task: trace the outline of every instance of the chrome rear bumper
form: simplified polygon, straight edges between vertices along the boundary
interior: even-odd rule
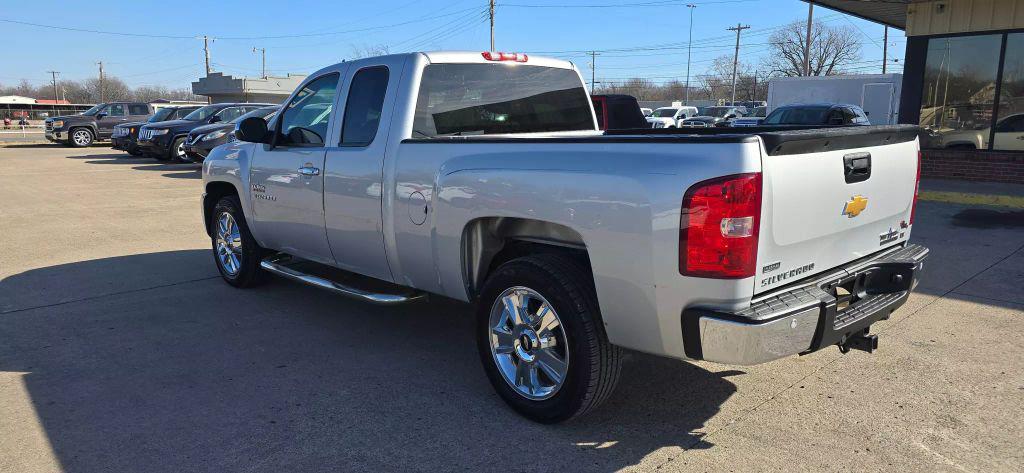
[[[904,304],[918,281],[928,249],[919,245],[908,245],[886,251],[756,298],[748,309],[732,312],[701,308],[690,308],[683,312],[683,333],[686,355],[690,358],[737,365],[754,365],[791,355],[809,353],[831,345],[844,344],[852,338],[864,335],[872,323],[888,318],[891,313]]]

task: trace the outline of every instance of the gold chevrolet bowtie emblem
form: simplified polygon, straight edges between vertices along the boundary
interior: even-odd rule
[[[855,195],[851,199],[845,203],[842,214],[847,216],[849,219],[857,216],[867,208],[868,199],[860,195]]]

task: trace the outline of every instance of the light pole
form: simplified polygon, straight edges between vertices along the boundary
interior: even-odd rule
[[[685,104],[689,106],[690,94],[690,69],[691,61],[692,39],[693,17],[693,12],[697,5],[693,4],[688,4],[685,6],[689,9],[690,15],[689,35],[688,44],[688,58],[687,62],[686,85],[686,92]]]

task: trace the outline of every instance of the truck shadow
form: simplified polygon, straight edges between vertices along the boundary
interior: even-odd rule
[[[442,298],[402,307],[375,307],[278,279],[254,290],[237,290],[220,281],[207,250],[186,250],[99,259],[29,270],[0,280],[0,369],[25,389],[7,389],[4,399],[15,415],[29,427],[4,433],[31,437],[37,421],[63,469],[75,471],[149,471],[462,470],[485,471],[532,470],[544,471],[613,470],[636,465],[661,448],[713,448],[702,440],[702,428],[737,389],[727,378],[739,372],[714,373],[687,363],[633,353],[627,355],[619,388],[605,407],[580,420],[556,426],[537,425],[512,413],[493,392],[482,371],[473,339],[473,311],[468,305]],[[9,399],[22,391],[27,399]]]
[[[131,165],[133,170],[146,171],[174,171],[165,173],[163,177],[179,179],[201,179],[201,165],[193,163],[172,163],[157,161],[151,158],[143,157],[136,157],[125,154],[103,154],[101,155],[67,156],[68,159],[87,159],[86,164],[105,165]]]

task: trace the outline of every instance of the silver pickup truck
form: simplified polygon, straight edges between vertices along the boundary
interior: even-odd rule
[[[786,130],[771,129],[641,130],[599,132],[583,81],[572,63],[529,55],[491,52],[433,52],[384,56],[340,63],[311,74],[270,123],[254,117],[237,124],[238,141],[216,148],[204,162],[202,208],[217,267],[229,285],[250,288],[272,273],[373,303],[407,303],[434,294],[477,304],[477,347],[486,373],[499,395],[518,412],[539,422],[557,422],[584,414],[608,398],[618,379],[623,348],[674,358],[748,365],[834,346],[871,351],[878,343],[868,328],[904,304],[916,283],[928,249],[908,243],[913,222],[919,172],[918,128],[897,126]]]

